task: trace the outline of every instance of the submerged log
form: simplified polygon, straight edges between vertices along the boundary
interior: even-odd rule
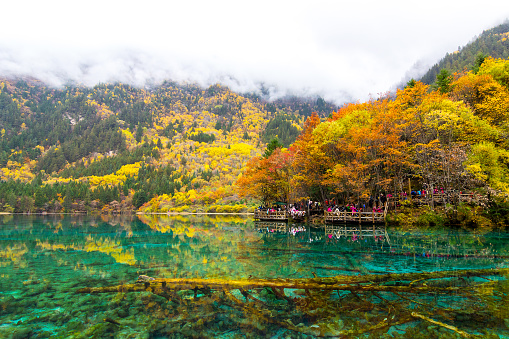
[[[497,269],[458,270],[416,273],[347,275],[293,279],[209,279],[155,278],[140,276],[136,283],[101,287],[87,287],[79,289],[76,293],[149,292],[162,296],[182,308],[219,303],[249,315],[255,329],[260,322],[276,324],[289,330],[319,336],[351,337],[367,333],[379,333],[393,326],[419,320],[438,325],[466,338],[478,337],[447,323],[459,316],[474,319],[477,312],[486,308],[487,291],[499,289],[497,293],[508,294],[505,290],[500,291],[499,281],[509,277],[509,269]],[[372,321],[368,321],[367,325],[350,328],[335,327],[323,321],[342,313],[345,317],[366,316],[366,312],[372,312]],[[447,307],[433,299],[445,295],[444,300],[448,300],[452,297],[459,298],[459,303],[453,307]],[[314,324],[308,326],[295,324],[299,322],[299,317]],[[490,313],[490,317],[497,318],[500,314]],[[481,306],[475,307],[472,300]]]
[[[238,289],[247,290],[267,287],[281,289],[327,290],[364,291],[385,291],[421,293],[436,292],[457,292],[465,289],[465,286],[447,286],[447,281],[444,281],[444,287],[423,285],[430,280],[463,277],[473,277],[509,275],[509,269],[479,269],[477,270],[461,270],[415,273],[354,275],[343,275],[332,277],[320,277],[297,279],[208,279],[196,278],[192,279],[180,278],[161,278],[143,279],[142,283],[126,284],[102,287],[89,287],[78,289],[77,293],[138,292],[149,290],[155,293],[160,290],[170,289],[176,290],[211,289]],[[384,284],[389,282],[398,283],[391,285]]]
[[[410,312],[413,317],[419,318],[436,325],[446,328],[455,332],[462,336],[462,337],[469,338],[473,337],[472,335],[464,331],[460,330],[454,326],[443,323],[439,321],[434,320],[430,318],[420,314],[416,312]]]

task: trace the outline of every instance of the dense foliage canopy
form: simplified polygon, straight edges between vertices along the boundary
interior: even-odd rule
[[[243,196],[259,197],[268,202],[278,201],[283,197],[290,197],[294,200],[310,198],[319,201],[331,200],[357,203],[382,194],[406,192],[411,188],[416,190],[436,188],[450,192],[470,192],[475,189],[483,194],[504,197],[509,193],[509,60],[495,59],[487,57],[477,72],[467,72],[451,76],[446,85],[436,90],[421,82],[413,82],[393,96],[388,96],[367,102],[346,105],[322,122],[316,113],[307,119],[302,133],[288,149],[282,149],[267,158],[256,157],[248,163],[246,172],[238,182]],[[444,82],[449,76],[444,73],[442,77]]]

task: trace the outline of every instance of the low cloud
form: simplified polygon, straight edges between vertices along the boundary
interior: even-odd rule
[[[486,6],[471,6],[463,2],[447,2],[431,0],[425,6],[394,0],[383,2],[360,1],[346,5],[336,1],[319,1],[311,3],[277,2],[262,0],[253,3],[223,0],[216,2],[194,0],[186,2],[142,5],[138,2],[112,0],[107,2],[96,0],[70,2],[55,0],[47,2],[21,0],[7,4],[3,25],[14,29],[5,29],[0,39],[0,77],[27,76],[35,77],[53,86],[61,86],[69,82],[93,86],[98,83],[121,82],[139,86],[156,85],[166,80],[195,82],[203,86],[222,83],[239,92],[255,92],[268,87],[273,98],[289,94],[320,96],[337,104],[368,99],[385,93],[409,77],[417,78],[444,55],[467,43],[475,35],[500,23],[509,16],[509,11],[492,12],[491,8],[505,8],[503,1],[489,1]],[[24,13],[22,22],[15,13]]]

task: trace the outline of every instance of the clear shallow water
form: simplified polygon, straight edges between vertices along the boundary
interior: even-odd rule
[[[471,298],[456,294],[428,293],[397,295],[383,291],[322,293],[314,291],[310,294],[301,289],[286,290],[287,297],[312,300],[289,307],[290,301],[278,300],[268,288],[249,293],[262,302],[255,307],[236,290],[231,294],[244,303],[241,307],[219,298],[205,298],[192,299],[192,291],[178,292],[185,302],[178,304],[151,292],[76,293],[80,288],[109,286],[134,283],[140,274],[160,278],[250,279],[331,277],[339,275],[357,277],[369,274],[436,272],[454,270],[496,269],[509,267],[509,234],[504,232],[476,233],[452,230],[400,231],[389,228],[375,237],[356,235],[347,236],[321,230],[290,231],[282,225],[254,223],[252,219],[234,216],[173,216],[123,217],[17,216],[0,216],[0,338],[90,338],[269,337],[303,337],[347,335],[353,337],[458,337],[458,332],[416,317],[406,321],[379,329],[372,329],[388,319],[405,319],[412,310],[465,331],[483,336],[509,337],[509,311],[506,281],[504,277],[489,277],[495,285],[485,286]],[[488,280],[479,278],[459,277],[453,286]],[[451,313],[449,309],[471,307],[478,314]]]

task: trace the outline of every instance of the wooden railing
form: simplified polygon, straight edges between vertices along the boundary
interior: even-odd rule
[[[254,213],[254,217],[255,219],[264,220],[287,220],[288,218],[286,211],[274,211],[260,210],[256,209]]]
[[[355,212],[343,211],[329,212],[325,211],[325,222],[331,222],[329,223],[340,222],[347,222],[370,223],[383,223],[385,220],[385,212]]]
[[[435,194],[428,193],[425,195],[419,195],[407,196],[403,197],[395,196],[388,198],[388,202],[391,209],[394,209],[405,200],[410,200],[414,203],[425,205],[452,203],[463,202],[472,203],[478,205],[488,201],[487,197],[476,193],[449,194],[439,192],[441,193],[433,193]]]

